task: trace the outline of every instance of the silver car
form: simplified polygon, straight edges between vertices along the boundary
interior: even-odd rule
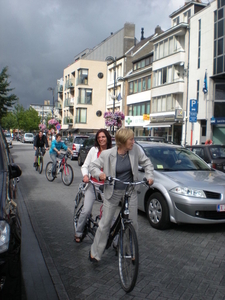
[[[22,142],[25,143],[33,143],[34,141],[34,135],[31,133],[25,133],[22,139]]]
[[[154,180],[153,189],[140,188],[138,198],[138,206],[139,210],[146,212],[147,216],[152,227],[159,229],[165,229],[169,227],[171,222],[176,223],[208,224],[219,223],[225,223],[225,174],[209,167],[204,161],[188,149],[182,147],[164,143],[144,142],[138,142],[146,154],[151,160],[154,166]],[[139,176],[141,180],[145,176],[142,168],[140,168]]]
[[[5,135],[9,149],[10,148],[12,147],[12,138],[10,133],[5,133]]]

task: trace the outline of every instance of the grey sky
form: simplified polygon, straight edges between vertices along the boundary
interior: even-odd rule
[[[46,88],[55,86],[57,79],[63,77],[63,69],[73,62],[74,56],[86,48],[92,48],[109,36],[111,32],[115,32],[122,28],[126,22],[135,23],[136,37],[140,41],[141,32],[141,28],[144,27],[144,36],[147,37],[153,34],[155,28],[158,24],[164,30],[169,29],[171,21],[169,17],[170,14],[184,5],[185,0],[66,0],[1,0],[0,9],[0,71],[7,65],[11,83],[10,87],[15,88],[14,93],[20,98],[19,102],[27,109],[30,103],[38,103],[43,104],[43,100],[50,99],[52,104],[52,95]]]

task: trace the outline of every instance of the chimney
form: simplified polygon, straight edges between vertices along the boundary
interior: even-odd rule
[[[144,28],[141,28],[141,40],[142,40],[146,39],[144,37]]]
[[[158,35],[162,33],[163,32],[160,26],[158,24],[155,29],[155,34],[159,34]]]

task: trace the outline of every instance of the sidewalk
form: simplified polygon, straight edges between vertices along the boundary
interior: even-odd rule
[[[34,231],[28,214],[27,208],[19,188],[19,183],[18,185],[17,201],[18,205],[21,219],[22,227],[22,244],[21,257],[22,265],[23,285],[24,283],[23,292],[23,300],[35,300],[37,299],[41,300],[46,299],[53,300],[57,300],[61,299],[58,296],[46,265]]]

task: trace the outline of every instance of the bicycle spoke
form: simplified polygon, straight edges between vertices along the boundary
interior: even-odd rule
[[[137,279],[139,263],[138,244],[136,233],[132,225],[130,224],[125,224],[125,229],[120,232],[119,243],[119,249],[118,253],[119,263],[119,270],[120,278],[123,289],[127,292],[128,292],[132,291],[135,285]]]

